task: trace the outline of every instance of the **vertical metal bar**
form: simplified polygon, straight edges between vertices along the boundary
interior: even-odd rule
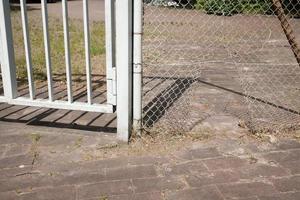
[[[114,1],[110,0],[105,0],[105,30],[106,42],[105,40],[106,48],[106,71],[107,91],[107,103],[109,104],[116,105],[116,93],[114,85],[116,77],[115,72],[115,22]]]
[[[42,11],[43,25],[44,40],[45,52],[46,63],[47,75],[48,87],[48,91],[49,101],[53,101],[53,90],[52,71],[50,54],[50,47],[49,36],[48,19],[47,0],[41,0]]]
[[[28,18],[27,13],[26,0],[22,0],[20,1],[21,7],[21,14],[23,29],[24,43],[25,47],[25,51],[27,70],[28,80],[30,97],[32,99],[36,98],[35,97],[35,93],[33,75],[32,65],[31,52],[30,39],[28,25]]]
[[[136,131],[137,135],[141,135],[142,121],[142,67],[142,17],[143,1],[141,0],[136,0],[133,2],[134,6],[134,16],[133,45],[134,43],[133,52],[133,106],[133,120],[134,130]]]
[[[117,77],[117,135],[119,139],[124,141],[128,141],[131,134],[132,128],[132,37],[133,33],[132,28],[132,0],[125,1],[123,0],[116,0],[115,9],[116,7],[116,55]]]
[[[89,22],[89,15],[88,4],[88,0],[83,0],[83,5],[84,23],[84,30],[85,48],[86,66],[86,70],[87,88],[87,100],[88,104],[92,104],[92,96],[91,77],[91,70],[90,51],[90,41]]]
[[[10,13],[10,5],[9,1],[5,0],[0,0],[0,24],[1,56],[1,69],[3,85],[4,95],[7,99],[13,99],[17,97],[17,91],[16,70],[14,52],[13,42],[12,31]]]
[[[64,36],[65,54],[66,69],[67,87],[68,98],[68,102],[71,103],[73,102],[72,81],[72,71],[71,66],[70,49],[69,32],[68,13],[68,9],[67,0],[62,0],[62,6],[63,18]]]

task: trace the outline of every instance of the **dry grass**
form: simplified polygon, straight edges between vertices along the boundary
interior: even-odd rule
[[[169,132],[152,131],[148,133],[144,133],[142,136],[138,136],[134,133],[130,140],[129,144],[123,143],[116,143],[105,145],[100,145],[95,148],[83,150],[82,155],[82,159],[86,161],[89,160],[94,160],[101,159],[118,157],[123,156],[136,156],[155,155],[159,156],[163,155],[167,155],[186,148],[192,145],[192,144],[199,143],[203,144],[208,142],[215,138],[215,134],[212,130],[205,128],[201,128],[197,132],[181,133],[182,134],[176,133],[176,134]]]
[[[42,80],[46,78],[46,69],[45,58],[44,43],[41,12],[29,11],[28,14],[30,38],[32,54],[32,59],[34,75],[35,79]],[[51,45],[51,58],[53,73],[59,73],[57,74],[65,73],[65,57],[63,25],[62,20],[57,18],[49,17],[50,47]],[[82,21],[69,19],[70,40],[71,60],[73,74],[85,74],[85,59],[84,38],[83,25]],[[105,31],[103,22],[93,22],[90,24],[91,42],[91,46],[90,50],[93,69],[93,73],[101,74],[105,74]],[[27,77],[25,53],[24,48],[24,44],[20,11],[12,11],[11,15],[12,19],[13,34],[17,71],[17,77],[20,79],[26,79]]]

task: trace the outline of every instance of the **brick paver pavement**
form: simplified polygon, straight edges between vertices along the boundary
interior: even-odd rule
[[[300,200],[300,143],[295,140],[287,138],[280,138],[277,143],[261,142],[253,139],[246,142],[239,137],[217,137],[205,142],[194,142],[188,147],[161,155],[151,154],[136,156],[132,155],[103,159],[91,159],[84,153],[103,148],[100,145],[113,145],[116,140],[114,135],[103,135],[93,132],[58,128],[36,127],[19,123],[0,122],[0,199],[7,200],[14,199],[93,200],[116,199],[155,200],[164,199],[177,200],[181,199],[188,200],[192,199],[207,200]]]

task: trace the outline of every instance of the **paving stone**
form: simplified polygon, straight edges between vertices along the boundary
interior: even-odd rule
[[[184,163],[174,165],[170,165],[164,166],[164,174],[167,175],[183,175],[192,174],[203,173],[207,172],[207,169],[201,161],[197,160],[195,161],[191,161]]]
[[[70,160],[59,160],[54,166],[50,163],[46,163],[44,162],[39,165],[34,166],[35,169],[40,170],[44,172],[49,172],[70,173],[74,173],[79,171],[82,172],[97,172],[103,170],[107,168],[118,168],[128,166],[128,162],[127,158],[120,158],[118,159],[110,159],[104,160],[88,161],[74,162],[70,162]]]
[[[295,141],[286,138],[277,145],[271,144],[261,150],[254,150],[257,156],[264,158],[258,162],[250,164],[250,160],[237,157],[245,155],[245,151],[236,148],[236,144],[232,144],[233,139],[226,139],[215,140],[210,143],[201,143],[193,145],[193,149],[187,150],[180,150],[167,156],[128,156],[91,161],[86,161],[81,158],[85,150],[94,150],[99,142],[103,137],[96,133],[87,131],[45,127],[28,126],[23,124],[7,123],[3,126],[0,120],[0,157],[0,184],[0,199],[53,199],[51,194],[57,199],[74,199],[97,200],[101,197],[108,197],[108,199],[128,199],[157,200],[165,198],[170,199],[198,199],[217,200],[226,196],[226,200],[280,200],[284,199],[289,200],[299,199],[300,184],[299,177],[299,164],[300,149]],[[32,143],[31,133],[38,133],[42,136],[38,148],[40,155],[37,163],[32,167],[32,155],[23,153],[28,151]],[[83,136],[82,147],[72,150],[66,149],[66,145],[74,145],[74,141]],[[56,154],[51,154],[51,150],[57,150]],[[254,146],[260,144],[250,141]],[[80,162],[71,162],[71,160],[80,160]],[[18,168],[22,164],[25,168]],[[55,194],[62,194],[57,198]],[[243,144],[239,148],[244,149]],[[104,141],[115,141],[111,139]],[[77,197],[72,196],[77,193]]]
[[[253,197],[239,198],[226,198],[226,200],[259,200],[258,197],[254,196]]]
[[[41,171],[46,174],[49,173],[54,173],[52,172],[58,173],[71,174],[76,172],[91,171],[89,172],[98,171],[102,169],[102,168],[97,166],[91,165],[92,166],[88,167],[90,165],[85,165],[85,168],[82,167],[80,162],[70,162],[67,160],[59,160],[54,164],[44,163],[40,163],[36,164],[33,166],[33,170],[36,170]]]
[[[0,141],[0,145],[7,144],[19,144],[17,145],[26,144],[32,144],[32,139],[31,139],[29,134],[15,134],[13,135],[7,135],[1,136]],[[18,129],[13,131],[16,133],[18,133],[19,130]]]
[[[57,146],[62,146],[66,148],[68,145],[68,147],[72,147],[75,146],[75,143],[80,140],[81,143],[84,137],[84,136],[79,135],[75,135],[53,132],[45,132],[41,131],[40,133],[41,137],[39,141],[40,146],[51,147],[49,146],[59,147]]]
[[[31,175],[29,174],[20,175],[20,176],[11,177],[7,179],[3,179],[0,183],[0,191],[24,190],[26,191],[31,188],[48,187],[55,187],[55,186],[59,187],[63,185],[87,184],[89,184],[104,181],[106,180],[104,172],[100,173],[101,172],[94,173],[96,172],[90,173],[85,173],[80,172],[72,174],[64,175],[66,174],[58,174],[54,172],[53,173],[49,173],[44,175],[36,174]]]
[[[193,155],[191,151],[187,150],[182,152],[180,151],[181,152],[176,152],[175,156],[181,159],[188,160],[192,160],[193,159]]]
[[[31,173],[32,171],[32,167],[30,166],[22,166],[21,168],[19,167],[10,168],[6,169],[0,169],[0,180],[2,179],[6,179],[11,178],[22,175],[22,174]]]
[[[154,192],[150,193],[137,193],[132,195],[128,195],[112,196],[108,197],[109,200],[163,200],[162,194],[159,192]]]
[[[79,172],[72,174],[64,175],[66,174],[57,175],[56,176],[54,171],[54,177],[55,175],[53,182],[56,186],[65,185],[70,185],[77,184],[75,185],[84,184],[89,184],[99,182],[106,181],[106,179],[104,171],[100,171],[96,172]]]
[[[59,151],[54,154],[49,152],[53,149],[52,148],[50,149],[46,148],[38,147],[37,151],[38,153],[38,155],[35,160],[35,165],[45,164],[50,165],[58,160],[63,161],[63,160],[72,162],[74,163],[82,161],[85,157],[85,154],[80,154],[81,150],[74,148],[68,148],[64,150],[57,150]],[[56,148],[59,149],[59,148],[60,147]]]
[[[162,195],[160,192],[154,192],[150,193],[138,193],[132,196],[134,197],[131,199],[136,200],[163,200],[163,196]]]
[[[241,178],[244,179],[252,179],[256,177],[279,177],[291,175],[290,174],[288,170],[284,168],[279,166],[266,165],[256,164],[252,164],[254,165],[246,166],[248,167],[238,169]]]
[[[300,149],[296,149],[298,150],[290,150],[274,152],[267,153],[263,155],[264,158],[270,161],[276,162],[280,164],[284,164],[286,162],[294,161],[298,161],[299,159],[300,153]]]
[[[274,186],[280,191],[282,192],[295,191],[300,191],[300,176],[290,176],[292,177],[287,177],[275,179],[273,179]]]
[[[14,123],[1,121],[0,126],[0,138],[7,138],[7,136],[12,135],[12,136],[17,135],[21,135],[28,132],[28,130],[24,124],[20,123]],[[4,144],[2,141],[1,144]],[[1,110],[0,108],[0,112],[2,112]]]
[[[6,110],[1,112],[0,115],[1,113],[1,118],[6,119],[13,120],[17,120],[24,115],[23,112],[24,114],[29,107],[23,106],[14,106]]]
[[[300,147],[300,142],[299,142],[295,140],[287,139],[289,140],[285,139],[281,139],[278,145],[277,144],[277,148],[282,150],[293,149],[299,149]]]
[[[100,200],[104,199],[115,200],[163,200],[163,196],[162,196],[161,192],[151,192],[147,193],[141,193],[127,194],[119,195],[105,196],[100,196],[92,198],[86,199],[84,200]]]
[[[108,196],[125,194],[129,194],[133,193],[133,189],[130,181],[128,180],[123,180],[121,181],[116,181],[102,182],[91,184],[83,185],[79,185],[78,188],[78,199],[87,199],[95,197]]]
[[[169,159],[166,157],[162,157],[146,156],[137,156],[133,157],[129,157],[128,160],[129,165],[148,165],[152,164],[153,165],[159,165],[164,164],[169,162]]]
[[[31,192],[20,195],[20,199],[23,200],[66,200],[72,200],[76,199],[76,190],[74,186],[60,186],[62,187],[48,188],[34,189],[33,192]]]
[[[50,176],[46,175],[37,175],[33,174],[35,175],[24,175],[6,179],[0,181],[0,192],[15,191],[28,191],[32,189],[33,188],[42,187],[46,187],[55,186],[54,182],[55,178],[55,177]]]
[[[113,168],[124,167],[129,165],[128,158],[126,157],[120,157],[118,158],[111,158],[103,160],[99,160],[86,162],[82,163],[81,166],[83,168]]]
[[[0,159],[3,157],[6,150],[6,145],[0,145]]]
[[[234,169],[243,167],[248,164],[248,161],[245,159],[241,159],[237,157],[220,157],[222,158],[217,158],[213,159],[203,160],[203,163],[207,166],[209,170],[213,170],[228,169]]]
[[[259,196],[259,200],[299,200],[300,198],[300,192],[290,192],[288,193],[284,193],[274,194],[270,196]]]
[[[131,182],[133,182],[134,189],[136,193],[151,192],[156,191],[171,190],[175,190],[182,189],[185,185],[182,181],[182,180],[178,178],[168,177],[159,177],[155,178],[151,178],[139,179],[135,179]]]
[[[29,153],[30,151],[31,145],[24,145],[14,144],[12,145],[8,145],[7,147],[7,151],[5,152],[5,156],[7,157],[11,156],[24,155]]]
[[[262,142],[252,141],[254,142],[247,143],[243,145],[243,148],[247,149],[247,152],[250,153],[257,154],[261,154],[270,152],[275,151],[279,151],[280,149],[274,144],[267,142]]]
[[[47,174],[40,174],[34,171],[28,171],[28,173],[22,173],[17,176],[12,177],[5,179],[0,180],[0,192],[13,191],[17,190],[22,191],[29,191],[33,188],[50,187],[59,187],[63,185],[69,185],[82,184],[93,183],[103,181],[105,181],[105,177],[104,173],[83,173],[77,172],[79,173],[65,175],[63,174],[58,174],[54,172]]]
[[[224,184],[218,185],[218,187],[223,195],[227,198],[240,198],[251,197],[261,195],[270,195],[276,193],[278,193],[277,192],[273,186],[272,184],[269,184],[261,182],[251,182],[247,183],[238,183]]]
[[[218,157],[222,155],[218,152],[217,148],[197,148],[199,149],[194,149],[187,151],[180,155],[179,153],[179,157],[185,159],[189,160],[194,159],[204,159]]]
[[[21,155],[15,156],[5,157],[1,159],[0,160],[0,169],[5,168],[10,168],[17,167],[21,165],[31,165],[33,160],[33,157],[34,156],[26,154],[28,155]]]
[[[110,168],[106,170],[106,179],[109,180],[116,180],[129,179],[144,178],[149,177],[153,177],[157,176],[156,170],[155,170],[154,166],[150,165],[146,166],[137,166],[118,168]]]
[[[133,195],[125,194],[121,195],[115,195],[111,196],[103,195],[96,197],[84,199],[82,200],[131,200],[133,199]]]
[[[265,151],[263,150],[259,147],[260,146],[254,143],[249,143],[244,145],[243,144],[243,148],[247,151],[252,154],[257,153],[262,153]]]
[[[240,140],[232,138],[229,138],[224,141],[223,139],[220,139],[216,141],[216,144],[221,144],[219,145],[218,146],[219,152],[222,152],[223,155],[236,155],[234,156],[241,155],[245,155],[246,151],[247,151],[245,147],[242,144],[241,146]],[[235,133],[230,133],[233,134]]]
[[[280,164],[283,166],[289,170],[290,170],[291,174],[298,175],[296,174],[300,174],[300,166],[299,168],[300,164],[300,160],[296,160],[298,161],[287,161],[283,163]]]
[[[240,180],[239,174],[233,171],[226,170],[226,171],[221,170],[219,171],[214,171],[187,177],[186,180],[188,184],[192,187],[201,187],[207,185],[217,184],[224,183],[236,182]]]
[[[167,195],[167,199],[170,200],[223,200],[223,198],[222,196],[215,186],[209,186],[207,187],[199,188],[195,189],[191,189],[183,190],[175,192],[169,192],[171,193]]]
[[[128,158],[124,157],[120,158],[119,158],[100,160],[91,161],[77,162],[70,162],[69,160],[63,161],[58,161],[56,165],[52,165],[51,163],[42,163],[39,165],[34,166],[34,169],[43,171],[44,172],[53,172],[66,173],[85,172],[89,172],[93,173],[94,172],[99,172],[107,168],[119,168],[128,166]]]
[[[20,200],[20,198],[15,191],[11,191],[9,192],[0,192],[0,199],[3,200]]]

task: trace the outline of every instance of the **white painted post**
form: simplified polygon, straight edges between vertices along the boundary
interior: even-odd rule
[[[141,135],[142,121],[142,22],[143,4],[143,0],[136,0],[133,2],[134,6],[134,22],[133,45],[133,53],[133,106],[133,125],[135,132],[136,130],[137,135]]]
[[[116,13],[116,56],[117,78],[117,135],[119,139],[124,141],[128,141],[132,130],[132,52],[132,37],[133,33],[132,26],[132,0],[116,0],[115,5]]]
[[[1,54],[2,52],[1,59],[1,68],[3,84],[4,94],[5,98],[9,99],[13,99],[17,97],[17,91],[16,70],[14,53],[13,44],[12,31],[10,13],[10,4],[8,0],[0,0],[0,30],[1,36],[0,34],[1,46]]]

